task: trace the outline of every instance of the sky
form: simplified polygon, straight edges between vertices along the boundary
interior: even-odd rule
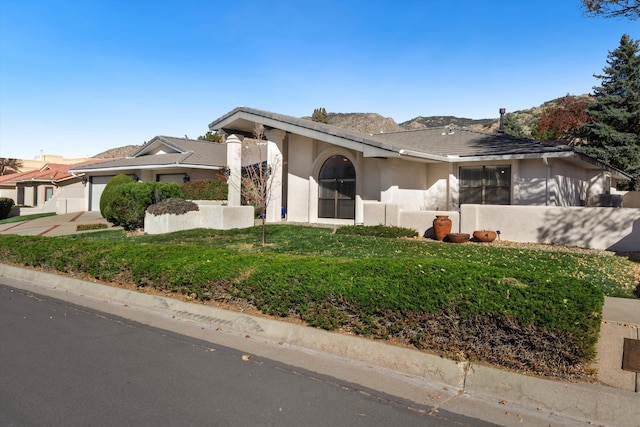
[[[208,132],[208,124],[240,105],[298,117],[310,116],[316,107],[339,113],[374,112],[400,123],[418,116],[447,115],[470,118],[497,118],[503,106],[508,112],[531,108],[562,96],[591,93],[606,63],[608,53],[618,47],[623,33],[640,40],[640,21],[584,17],[580,0],[74,0],[0,0],[0,156],[30,160],[49,154],[73,158],[93,156],[110,148],[141,144],[157,135],[195,138]]]

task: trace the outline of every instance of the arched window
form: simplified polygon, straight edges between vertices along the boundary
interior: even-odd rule
[[[320,170],[319,175],[319,188],[318,217],[323,218],[355,219],[355,211],[356,177],[355,169],[350,160],[343,156],[337,155],[331,157],[325,161]]]

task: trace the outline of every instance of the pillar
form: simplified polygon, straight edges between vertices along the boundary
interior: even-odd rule
[[[283,141],[287,132],[277,129],[268,129],[264,132],[267,138],[267,164],[270,170],[270,174],[268,183],[270,190],[266,218],[267,222],[281,222],[282,218],[281,214],[283,205],[282,200],[283,172]]]
[[[229,173],[227,180],[228,186],[228,206],[241,206],[241,181],[242,159],[242,137],[233,134],[226,137],[227,151],[227,166]]]

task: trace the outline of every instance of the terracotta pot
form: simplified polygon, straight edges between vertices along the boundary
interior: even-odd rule
[[[470,235],[465,233],[448,233],[446,236],[445,241],[453,243],[461,243],[468,242],[470,238]]]
[[[491,242],[495,240],[498,234],[494,231],[486,230],[476,230],[478,231],[474,231],[473,236],[475,241],[482,242]]]
[[[452,226],[452,222],[447,215],[437,215],[433,221],[433,225],[435,236],[437,240],[442,241],[451,231]]]

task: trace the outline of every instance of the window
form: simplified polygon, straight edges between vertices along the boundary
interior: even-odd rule
[[[53,197],[53,187],[45,187],[45,202],[49,200]]]
[[[510,166],[473,166],[473,167],[460,167],[460,204],[486,204],[503,205],[510,204],[511,172]]]
[[[356,176],[354,166],[346,157],[340,156],[332,156],[324,162],[320,170],[319,177],[319,192],[318,215],[321,218],[355,219],[355,211]]]

